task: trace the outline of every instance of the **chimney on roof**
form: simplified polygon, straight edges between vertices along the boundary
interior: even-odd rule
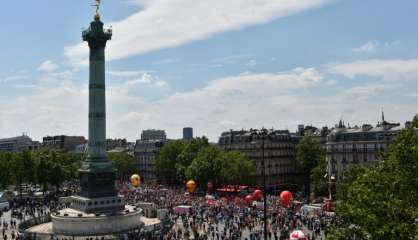
[[[383,108],[382,109],[382,123],[385,123],[385,120]]]

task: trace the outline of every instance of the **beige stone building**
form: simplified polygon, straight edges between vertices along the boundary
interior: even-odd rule
[[[141,135],[141,139],[136,141],[134,152],[134,168],[136,172],[140,174],[141,178],[144,183],[151,183],[157,181],[157,176],[156,161],[158,157],[159,153],[163,147],[167,142],[165,131],[161,130],[144,130]]]
[[[346,171],[350,166],[360,164],[376,164],[380,159],[380,153],[387,149],[402,128],[399,123],[392,123],[386,122],[383,117],[382,121],[375,126],[369,124],[365,124],[360,127],[346,127],[342,121],[334,128],[328,136],[326,144],[326,159],[328,164],[329,178],[333,180],[337,181],[342,179]]]
[[[298,182],[295,159],[295,143],[292,139],[290,132],[287,130],[266,130],[268,137],[265,138],[264,145],[264,157],[265,163],[266,185],[270,191],[278,191],[282,189],[293,188],[297,186]],[[262,186],[263,184],[263,178],[262,174],[263,168],[262,162],[263,156],[263,142],[262,138],[259,134],[260,130],[249,129],[251,130],[232,131],[234,130],[222,133],[219,139],[218,145],[223,149],[227,151],[238,151],[243,153],[256,163],[256,181],[257,185]]]

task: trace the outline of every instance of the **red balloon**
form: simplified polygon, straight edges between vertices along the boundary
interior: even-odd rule
[[[245,197],[245,201],[248,205],[253,204],[251,203],[255,200],[254,199],[252,195],[248,195]]]
[[[258,189],[256,190],[255,190],[253,194],[254,198],[256,201],[260,201],[262,198],[262,191]]]
[[[293,197],[291,192],[287,191],[282,191],[280,195],[280,198],[286,208],[288,208],[291,201],[292,201]]]

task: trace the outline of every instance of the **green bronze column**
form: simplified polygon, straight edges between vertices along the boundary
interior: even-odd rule
[[[109,32],[104,32],[102,23],[98,15],[96,15],[95,20],[91,24],[89,30],[83,33],[83,40],[88,42],[90,50],[90,55],[89,60],[90,64],[89,81],[89,128],[88,159],[91,165],[90,168],[109,168],[109,163],[106,157],[106,114],[105,91],[105,50],[106,42],[111,39],[112,34]]]
[[[89,60],[90,64],[89,77],[89,116],[88,157],[82,164],[80,171],[80,179],[81,189],[79,196],[87,198],[93,198],[114,197],[118,195],[115,187],[115,170],[112,166],[111,162],[107,159],[106,148],[106,112],[105,89],[105,49],[107,41],[111,39],[112,35],[111,30],[103,30],[103,24],[100,20],[100,15],[97,13],[90,25],[89,29],[82,32],[83,40],[88,42],[90,53]]]

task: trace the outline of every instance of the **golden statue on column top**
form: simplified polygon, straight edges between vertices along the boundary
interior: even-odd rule
[[[97,4],[91,5],[96,7],[96,17],[100,17],[99,10],[100,8],[101,0],[94,0],[97,2],[95,3]]]

